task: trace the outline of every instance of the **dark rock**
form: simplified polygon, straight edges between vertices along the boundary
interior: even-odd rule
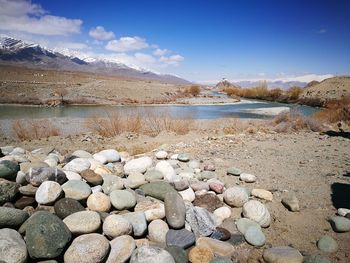
[[[350,219],[350,213],[348,213],[344,216],[349,219]]]
[[[15,162],[7,160],[2,160],[4,161],[0,161],[0,178],[2,178],[10,180],[15,180],[16,178],[17,173],[20,169],[20,166]]]
[[[5,156],[2,152],[1,148],[0,151],[0,158]]]
[[[176,192],[174,188],[168,183],[163,181],[156,181],[158,182],[153,182],[146,184],[142,185],[140,188],[145,194],[146,196],[150,196],[158,199],[164,201],[164,200],[166,193],[171,192]]]
[[[243,243],[245,243],[245,239],[243,234],[236,232],[238,233],[233,234],[232,233],[230,238],[227,242],[233,245],[233,246],[237,246]]]
[[[6,207],[0,207],[0,228],[5,228],[9,227],[12,228],[16,228],[23,224],[24,221],[29,217],[28,213],[19,209],[12,208]]]
[[[90,169],[89,169],[82,171],[80,174],[86,181],[92,185],[101,185],[103,181],[103,179],[101,175],[97,174],[92,170]]]
[[[33,206],[36,202],[35,198],[33,197],[22,196],[22,197],[15,202],[15,207],[19,209],[22,209],[26,207],[27,206]]]
[[[229,240],[231,238],[231,234],[227,229],[219,227],[217,227],[215,231],[212,233],[210,237],[214,239],[220,240],[223,241]]]
[[[50,167],[41,167],[39,168],[35,168],[31,169],[27,172],[25,177],[26,177],[27,182],[28,182],[34,186],[39,186],[45,181],[54,181],[60,184],[62,184],[67,181],[67,180],[66,176],[64,172],[56,168]]]
[[[86,210],[85,209],[77,200],[69,198],[62,198],[56,202],[54,206],[54,210],[56,214],[59,218],[63,219],[68,216],[76,212],[82,211]]]
[[[198,206],[206,209],[211,212],[215,212],[213,211],[223,206],[224,206],[223,202],[214,194],[207,193],[202,195],[196,196],[195,200],[193,201],[193,205],[196,206]]]
[[[189,247],[195,243],[195,236],[192,232],[185,229],[175,230],[171,229],[167,232],[166,237],[166,242],[167,246],[176,246],[185,249]]]
[[[15,197],[19,191],[18,188],[19,190],[20,185],[14,182],[4,179],[0,178],[0,205],[3,205],[4,203],[12,201]]]
[[[182,198],[177,192],[173,191],[171,191],[165,195],[164,203],[165,209],[165,215],[168,223],[170,227],[177,229],[182,228],[185,224],[186,209],[185,204]]]
[[[186,263],[188,262],[188,258],[187,254],[185,250],[179,247],[175,246],[169,246],[165,247],[166,252],[167,251],[171,254],[174,259],[176,263]]]
[[[307,263],[331,263],[331,261],[327,258],[324,257],[320,255],[311,255],[304,257],[304,261],[302,262]]]

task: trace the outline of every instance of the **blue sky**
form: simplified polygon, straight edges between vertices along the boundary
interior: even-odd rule
[[[32,0],[0,0],[0,32],[30,41],[37,42],[56,49],[75,51],[76,54],[110,59],[163,73],[174,73],[189,80],[207,83],[215,82],[225,77],[231,80],[255,79],[310,80],[310,78],[321,79],[329,74],[350,74],[350,1],[345,0],[313,1],[276,1],[255,1],[251,0],[239,1],[105,1]]]

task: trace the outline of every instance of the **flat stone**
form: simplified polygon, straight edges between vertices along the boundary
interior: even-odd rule
[[[263,254],[263,256],[264,260],[268,263],[302,263],[303,261],[303,257],[298,250],[295,249],[291,247],[286,246],[283,246],[279,247],[273,247],[265,250]]]
[[[120,215],[116,215],[114,214],[106,217],[103,224],[103,230],[104,234],[111,238],[113,238],[125,235],[129,235],[131,234],[133,229],[131,224],[127,219]]]
[[[227,170],[227,174],[230,175],[236,176],[240,176],[241,172],[241,170],[237,168],[233,167],[232,167],[228,169]]]
[[[38,187],[35,187],[30,184],[27,185],[19,187],[19,191],[22,195],[29,196],[35,196],[36,190],[37,192]]]
[[[289,210],[293,212],[295,212],[300,211],[299,206],[299,202],[294,192],[286,192],[288,193],[284,193],[282,197],[282,201],[281,201],[284,206]]]
[[[62,192],[62,188],[60,184],[56,182],[52,181],[46,181],[41,184],[37,190],[35,195],[35,199],[38,204],[41,204],[48,205],[53,203],[61,196]]]
[[[169,230],[169,228],[167,224],[162,220],[158,219],[151,222],[148,227],[148,234],[149,240],[154,242],[159,243],[165,244],[166,242],[166,237]]]
[[[119,262],[121,263],[128,262],[129,258],[131,257],[132,253],[136,248],[136,244],[134,240],[131,236],[127,235],[117,237],[111,241],[110,242],[111,249],[108,257],[106,263],[112,263]]]
[[[54,210],[56,214],[59,218],[63,219],[72,214],[77,212],[84,211],[85,209],[77,200],[70,198],[62,198],[56,202],[54,206]]]
[[[136,204],[136,198],[134,194],[126,190],[115,190],[110,193],[110,199],[113,206],[114,207],[118,210],[121,210],[133,208]]]
[[[146,196],[150,196],[158,199],[164,201],[164,200],[166,193],[171,192],[171,191],[176,192],[174,188],[168,183],[166,182],[160,181],[158,182],[152,182],[141,186],[140,189],[144,192]]]
[[[221,241],[225,241],[230,239],[231,235],[231,233],[226,229],[221,227],[217,227],[213,232],[210,237],[213,239],[216,239]]]
[[[190,160],[190,156],[189,155],[185,153],[180,153],[182,154],[178,154],[177,159],[178,160],[182,162],[188,162]]]
[[[101,192],[95,192],[88,197],[87,202],[87,206],[90,210],[100,212],[108,212],[111,208],[111,202],[109,196]]]
[[[215,212],[213,211],[220,207],[224,206],[224,203],[220,201],[220,199],[214,194],[213,194],[207,193],[209,194],[205,194],[198,196],[197,195],[194,201],[193,200],[193,205],[196,206],[198,206],[206,209],[210,212]]]
[[[171,229],[167,232],[166,237],[166,242],[167,246],[176,246],[185,249],[191,246],[195,243],[195,236],[192,232],[185,229],[175,230]]]
[[[88,198],[91,193],[91,189],[89,185],[86,183],[82,181],[78,180],[70,180],[62,185],[62,188],[65,194],[65,197],[74,199],[79,200],[83,200]]]
[[[6,207],[0,207],[0,228],[5,228],[9,227],[10,228],[16,228],[23,224],[25,220],[27,220],[29,216],[30,215],[26,212],[19,209],[12,208]]]
[[[330,221],[332,227],[335,232],[346,232],[350,231],[350,219],[343,217],[337,216],[335,216],[331,218]]]
[[[236,221],[236,223],[237,229],[243,234],[245,234],[248,228],[252,227],[259,228],[261,229],[260,225],[256,222],[247,218],[241,218]]]
[[[228,205],[236,207],[242,207],[249,199],[249,195],[246,189],[242,187],[235,186],[235,187],[228,188],[224,193],[224,200]]]
[[[56,168],[50,167],[43,167],[41,168],[32,168],[27,172],[25,176],[28,183],[32,184],[34,186],[39,186],[45,181],[53,181],[62,184],[67,181],[67,180],[66,176],[64,172]]]
[[[136,172],[145,173],[147,169],[151,167],[153,163],[152,159],[149,157],[141,157],[129,161],[127,162],[126,163],[124,167],[124,173],[127,175],[131,173],[129,172]]]
[[[84,171],[80,172],[81,177],[86,180],[89,184],[94,185],[101,185],[103,181],[103,177],[100,175],[96,173],[92,170],[90,169],[86,169],[88,170],[82,170]]]
[[[311,255],[304,257],[304,261],[302,262],[307,263],[331,263],[331,261],[327,258],[324,257],[320,255]]]
[[[7,160],[4,160],[0,161],[0,178],[2,178],[10,180],[15,180],[16,178],[17,173],[20,169],[20,166],[15,162]]]
[[[79,158],[92,158],[92,154],[84,150],[78,150],[74,151],[71,155],[76,157]]]
[[[265,236],[261,230],[260,225],[259,227],[255,226],[251,226],[245,231],[244,236],[246,241],[250,244],[254,246],[259,247],[263,246],[265,244],[266,240]]]
[[[145,174],[145,180],[147,180],[149,182],[158,181],[163,179],[164,177],[163,173],[161,173],[161,172],[154,169],[148,169],[146,173]]]
[[[15,207],[19,209],[23,209],[28,206],[32,206],[35,205],[36,202],[34,197],[24,196],[22,196],[22,197],[18,199],[15,203]]]
[[[175,261],[175,263],[188,263],[188,259],[189,261],[187,254],[185,250],[179,247],[175,246],[166,246],[165,249],[167,251],[171,254]]]
[[[167,158],[168,154],[166,151],[162,150],[161,150],[157,152],[156,152],[155,156],[158,160],[162,160]]]
[[[142,246],[142,247],[137,248],[132,254],[130,261],[130,263],[152,263],[157,262],[161,263],[162,262],[171,263],[175,263],[174,259],[168,251],[159,247],[146,246]]]
[[[274,200],[273,199],[273,194],[269,191],[262,189],[254,189],[251,191],[251,195],[258,198],[270,201]]]
[[[19,190],[20,185],[14,182],[4,179],[0,178],[0,205],[2,205],[7,202],[11,202],[16,196],[19,191],[18,188]]]
[[[214,254],[218,256],[225,257],[232,256],[235,251],[234,247],[230,244],[229,243],[210,238],[206,237],[201,237],[196,240],[196,246],[209,248]]]
[[[74,239],[72,243],[67,250],[64,255],[64,263],[102,263],[106,258],[110,249],[110,245],[107,239],[102,235],[94,233],[82,235]]]
[[[241,173],[239,178],[240,178],[241,181],[243,181],[247,183],[254,183],[256,180],[257,179],[255,175],[250,174],[246,173]]]
[[[66,164],[63,168],[65,170],[74,172],[79,173],[85,170],[90,168],[91,164],[88,159],[84,158],[75,158]]]
[[[132,213],[127,213],[122,215],[123,217],[129,221],[132,225],[133,229],[133,233],[135,237],[140,237],[144,235],[146,233],[147,229],[147,223],[146,218],[143,212],[130,212]]]
[[[94,232],[99,229],[100,225],[101,225],[101,221],[100,217],[98,213],[94,211],[81,211],[72,214],[64,218],[63,221],[71,232],[72,234],[77,235],[86,234]]]
[[[186,209],[185,204],[181,196],[177,193],[173,191],[169,192],[165,195],[164,203],[165,209],[165,215],[168,223],[170,227],[177,229],[181,228],[185,225]]]
[[[27,262],[27,256],[28,258],[26,244],[22,238],[22,236],[16,231],[11,229],[5,228],[1,229],[0,230],[0,260],[1,262],[12,263],[23,263]]]
[[[214,257],[214,255],[211,249],[206,247],[195,246],[195,247],[190,250],[188,255],[190,263],[209,263]]]
[[[337,243],[332,237],[328,236],[323,236],[318,240],[317,245],[320,250],[324,252],[331,253],[336,252],[338,249],[338,245]]]
[[[208,191],[209,189],[209,184],[206,182],[201,182],[200,181],[196,182],[190,183],[190,187],[194,190],[192,191],[196,191],[194,192],[204,190]]]
[[[192,205],[186,205],[186,222],[190,225],[192,230],[196,237],[201,236],[208,236],[212,234],[212,233],[216,228],[216,223],[213,215],[205,209],[200,207],[195,207],[191,204]]]
[[[130,172],[127,178],[126,183],[127,187],[134,189],[140,187],[142,185],[147,183],[147,181],[145,179],[145,175],[141,173],[137,172]]]

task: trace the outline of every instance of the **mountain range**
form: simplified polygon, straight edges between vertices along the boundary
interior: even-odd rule
[[[0,64],[22,66],[31,68],[46,69],[70,71],[75,71],[99,73],[105,75],[118,76],[143,79],[144,80],[155,80],[168,83],[184,85],[190,83],[189,81],[173,75],[156,73],[149,70],[131,67],[122,63],[118,63],[114,61],[89,57],[79,57],[70,52],[62,52],[51,50],[37,44],[30,43],[17,39],[3,35],[0,35]]]

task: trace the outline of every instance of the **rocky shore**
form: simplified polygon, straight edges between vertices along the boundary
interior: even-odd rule
[[[321,164],[318,174],[310,172],[301,184],[294,182],[296,174],[284,174],[268,160],[273,157],[270,152],[263,153],[272,175],[277,173],[281,177],[277,179],[266,177],[266,171],[257,169],[261,160],[254,163],[249,157],[250,153],[242,151],[242,142],[249,151],[254,140],[256,146],[275,139],[271,134],[247,138],[227,136],[219,138],[202,138],[191,142],[166,145],[146,154],[135,156],[111,148],[91,153],[81,149],[62,154],[51,146],[29,150],[19,147],[7,146],[1,147],[0,172],[0,258],[5,262],[38,262],[46,260],[55,262],[168,262],[347,262],[349,255],[350,212],[346,198],[342,201],[345,206],[337,210],[328,202],[331,197],[320,182],[315,182],[315,174],[328,184],[346,180],[337,174],[349,168],[348,141],[340,138],[333,138],[311,133],[302,136],[308,141],[319,140],[320,147],[331,145],[338,148],[333,157],[338,153],[344,157],[333,167],[333,174],[329,174]],[[301,161],[294,169],[303,172],[306,165],[312,171],[318,163],[316,155],[315,160]],[[289,136],[278,142],[282,152]],[[235,161],[238,150],[247,161]],[[325,153],[325,158],[330,162],[335,161]],[[291,155],[290,163],[293,167],[295,161]],[[308,159],[308,151],[302,156]]]

